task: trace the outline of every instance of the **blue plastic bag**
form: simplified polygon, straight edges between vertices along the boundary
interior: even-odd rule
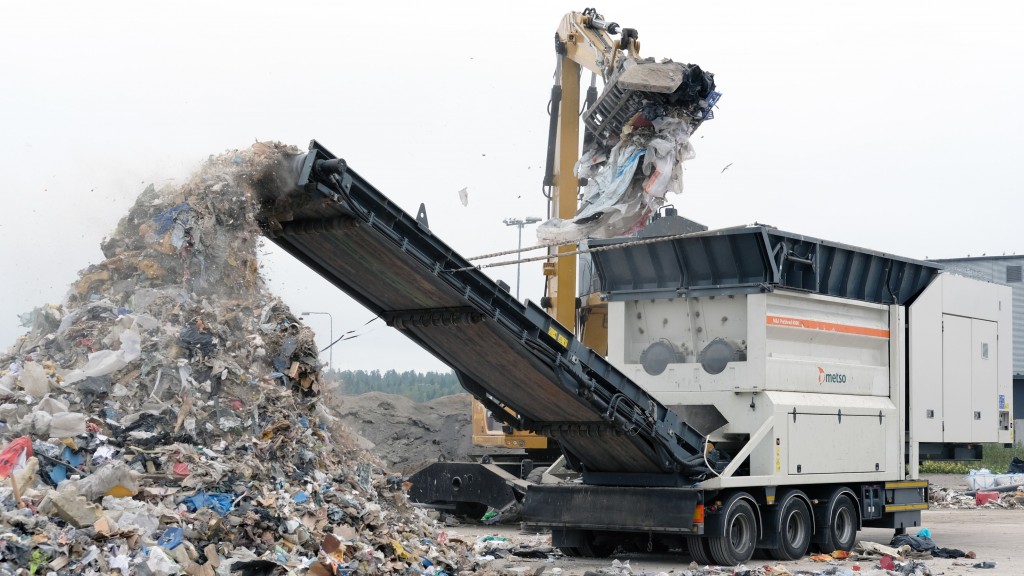
[[[183,500],[191,513],[201,508],[210,508],[222,516],[226,516],[228,512],[232,509],[233,495],[224,493],[207,493],[204,491],[199,491],[198,493]]]
[[[158,545],[168,549],[168,550],[172,550],[181,544],[183,539],[183,533],[181,527],[168,527],[157,541]]]

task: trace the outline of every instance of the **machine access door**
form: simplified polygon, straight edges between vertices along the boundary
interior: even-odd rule
[[[994,442],[998,440],[997,428],[998,408],[991,400],[996,397],[997,375],[997,348],[996,344],[997,326],[995,322],[943,314],[942,396],[943,416],[943,441],[959,443],[982,442]]]

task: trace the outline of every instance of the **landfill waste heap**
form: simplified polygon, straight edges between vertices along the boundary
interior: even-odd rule
[[[428,516],[408,504],[400,478],[388,475],[369,453],[357,449],[330,408],[320,401],[321,368],[312,332],[265,286],[257,255],[262,235],[256,220],[261,203],[252,187],[297,149],[263,142],[249,149],[213,156],[181,186],[147,187],[101,248],[106,259],[81,271],[62,305],[45,305],[22,317],[29,330],[0,360],[0,503],[0,574],[132,574],[149,575],[405,573],[444,574],[473,568],[463,544],[439,541]]]

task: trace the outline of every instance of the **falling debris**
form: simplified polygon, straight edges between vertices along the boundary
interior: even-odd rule
[[[723,173],[733,165],[733,162],[731,162],[725,166],[721,169],[720,173]]]
[[[468,206],[468,187],[464,187],[458,191],[459,199],[463,206]]]

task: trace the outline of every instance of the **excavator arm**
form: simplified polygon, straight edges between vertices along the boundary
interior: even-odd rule
[[[548,216],[568,221],[577,214],[580,183],[574,168],[580,157],[581,77],[584,68],[592,72],[582,115],[585,131],[583,143],[589,145],[595,142],[601,145],[618,140],[625,126],[645,110],[687,115],[695,126],[708,117],[717,97],[712,76],[695,65],[669,61],[658,62],[640,59],[638,32],[609,21],[591,7],[581,12],[572,12],[563,16],[555,36],[556,61],[555,84],[552,88],[547,157],[544,184],[549,202]],[[545,263],[546,295],[542,303],[547,312],[570,331],[576,332],[579,306],[576,291],[576,245],[563,245],[549,248],[549,260]],[[597,75],[601,77],[604,87],[599,96],[596,84]],[[601,343],[587,343],[595,348],[602,349]]]
[[[555,35],[556,59],[555,84],[552,88],[547,160],[544,185],[549,188],[549,216],[564,219],[572,218],[576,212],[579,181],[573,171],[580,154],[580,128],[578,111],[580,107],[580,79],[583,67],[606,81],[611,77],[622,41],[612,37],[622,31],[618,24],[607,21],[592,8],[581,12],[571,12],[564,16]],[[548,313],[572,332],[576,330],[576,257],[570,254],[577,246],[567,245],[548,249],[551,259],[544,265],[544,273],[547,278],[546,293],[543,303]],[[623,35],[630,58],[636,58],[639,47],[636,31]],[[588,108],[597,102],[597,84],[592,81],[587,93],[586,104]]]
[[[590,8],[580,12],[571,12],[564,16],[556,34],[556,42],[559,46],[558,51],[571,61],[601,76],[604,81],[610,78],[619,50],[626,50],[629,57],[634,59],[638,58],[639,46],[637,31],[633,29],[624,29],[614,22],[607,22],[595,9]],[[622,37],[618,40],[612,37],[621,33]]]

